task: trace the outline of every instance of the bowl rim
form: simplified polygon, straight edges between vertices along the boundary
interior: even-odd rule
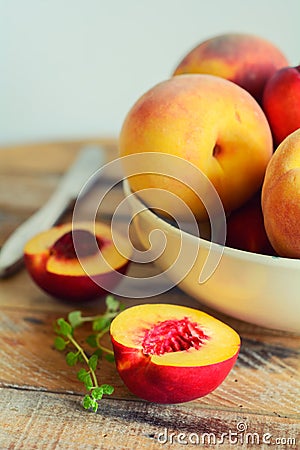
[[[198,236],[193,235],[183,230],[177,228],[150,210],[145,203],[143,203],[136,193],[131,191],[129,183],[127,178],[123,178],[123,190],[126,197],[132,198],[143,207],[143,212],[151,217],[151,219],[163,225],[163,228],[169,227],[175,234],[182,234],[187,238],[191,240],[199,240],[201,245],[214,251],[220,252],[220,248],[223,249],[223,253],[232,258],[240,260],[267,266],[274,265],[286,268],[296,269],[300,269],[300,259],[296,259],[274,255],[269,255],[256,253],[243,250],[237,249],[213,242]]]

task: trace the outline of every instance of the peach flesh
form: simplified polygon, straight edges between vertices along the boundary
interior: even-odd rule
[[[111,324],[111,338],[114,350],[117,369],[125,384],[132,393],[146,400],[159,403],[178,403],[190,401],[206,395],[218,387],[226,377],[236,361],[239,351],[240,339],[237,333],[228,326],[206,314],[191,308],[175,305],[153,304],[155,305],[140,305],[124,310]]]
[[[168,320],[160,322],[145,332],[145,335],[142,344],[144,353],[150,355],[162,355],[165,353],[187,350],[191,348],[199,349],[203,342],[207,337],[199,327],[197,323],[191,322],[186,316],[182,319],[178,320]],[[162,341],[161,336],[166,336]]]
[[[81,302],[89,301],[104,295],[120,281],[120,275],[126,272],[129,263],[117,250],[113,243],[109,226],[101,223],[96,223],[95,227],[87,223],[78,224],[78,229],[72,230],[72,224],[64,224],[38,234],[27,243],[24,250],[24,259],[26,267],[31,277],[40,288],[49,294],[57,298],[68,301]],[[77,259],[79,254],[81,262]],[[76,250],[74,246],[74,240],[76,244]],[[84,262],[84,268],[80,263]]]

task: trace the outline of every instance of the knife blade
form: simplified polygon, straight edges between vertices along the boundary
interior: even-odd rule
[[[2,247],[0,253],[0,277],[6,277],[13,274],[22,267],[23,261],[23,250],[26,242],[38,233],[47,229],[53,226],[76,198],[84,185],[95,171],[104,164],[104,151],[100,147],[90,146],[86,146],[80,152],[78,156],[69,169],[59,182],[58,186],[47,202],[35,213],[15,230],[8,238]]]

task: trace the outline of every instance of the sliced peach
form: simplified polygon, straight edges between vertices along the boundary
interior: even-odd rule
[[[222,322],[203,312],[187,307],[169,304],[143,304],[126,309],[113,320],[110,331],[115,357],[117,369],[125,384],[132,393],[146,400],[159,403],[178,403],[190,401],[206,395],[218,387],[229,373],[237,358],[240,346],[240,339],[238,334],[231,328]]]
[[[85,223],[76,224],[74,230],[71,223],[60,225],[38,234],[27,243],[24,250],[24,260],[29,273],[38,286],[51,295],[61,299],[75,301],[87,301],[103,295],[119,281],[120,273],[124,273],[129,261],[119,252],[114,244],[110,226],[99,222],[95,224]]]

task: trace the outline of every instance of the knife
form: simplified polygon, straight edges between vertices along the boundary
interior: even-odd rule
[[[26,242],[38,233],[47,229],[53,226],[76,198],[91,175],[104,164],[104,151],[98,147],[92,146],[88,146],[83,148],[76,159],[67,172],[62,178],[57,188],[44,206],[41,208],[22,224],[11,234],[1,249],[0,254],[0,277],[5,277],[11,275],[19,269],[20,269],[23,263],[23,250]]]

